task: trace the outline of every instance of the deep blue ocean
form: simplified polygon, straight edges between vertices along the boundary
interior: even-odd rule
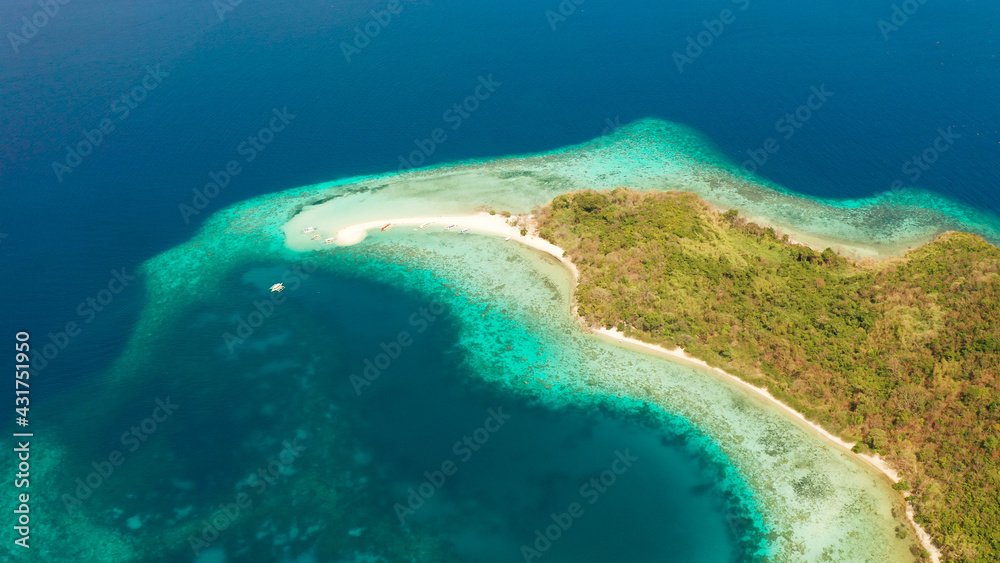
[[[68,2],[27,40],[13,40],[40,8],[37,3],[17,0],[0,5],[0,124],[0,252],[3,262],[4,325],[48,332],[78,318],[77,305],[109,283],[111,269],[132,269],[144,259],[187,239],[207,213],[253,195],[358,174],[391,171],[443,122],[443,113],[474,91],[481,75],[501,84],[427,159],[425,164],[545,150],[584,141],[637,118],[652,116],[691,125],[737,163],[773,136],[781,146],[757,172],[799,193],[825,197],[859,197],[888,190],[908,159],[932,145],[940,128],[953,127],[961,136],[915,184],[986,210],[1000,211],[1000,35],[1000,4],[994,1],[926,2],[896,30],[880,30],[879,20],[892,24],[893,2],[825,2],[810,5],[778,0],[672,2],[587,0],[561,20],[557,0],[474,4],[449,0],[408,1],[348,63],[342,48],[388,4],[382,1],[245,1],[221,13],[209,0],[156,0],[140,4],[110,1]],[[84,377],[114,353],[141,298],[130,290],[86,329],[101,336],[59,357],[61,378]],[[274,108],[286,109],[295,117],[201,214],[184,220],[177,208],[238,153],[240,143],[269,122]],[[59,181],[52,162],[66,162],[67,145],[75,145],[107,118],[115,126],[95,150]],[[720,34],[679,72],[674,57],[727,8],[733,13]],[[812,85],[833,93],[787,141],[775,123],[808,102]],[[149,66],[160,71],[159,81],[131,108],[114,101],[141,86]]]
[[[156,0],[141,2],[68,0],[49,16],[38,1],[10,0],[0,4],[0,282],[2,334],[28,329],[39,344],[75,321],[82,329],[34,381],[41,392],[83,388],[118,355],[144,302],[141,279],[129,280],[143,260],[187,240],[209,213],[252,196],[349,176],[394,170],[439,127],[458,124],[421,164],[540,151],[582,142],[642,117],[657,117],[691,126],[733,162],[742,163],[770,137],[781,144],[756,173],[799,193],[823,198],[852,198],[884,192],[898,179],[984,210],[1000,212],[1000,2],[928,0],[894,16],[893,1],[800,3],[783,0],[652,1],[648,0],[533,0],[481,3],[446,0],[403,0],[388,19],[385,0],[264,1]],[[178,209],[229,160],[249,154],[256,155],[200,215],[184,217]],[[943,130],[958,136],[930,167],[916,175],[903,166],[934,143]],[[474,112],[458,117],[448,111],[485,81],[495,90]],[[86,302],[118,278],[130,282],[99,312]],[[248,148],[246,138],[277,119],[282,125],[267,144]],[[69,152],[82,144],[94,147],[78,158]],[[789,135],[786,114],[800,113]],[[830,93],[820,102],[810,97],[817,89]]]

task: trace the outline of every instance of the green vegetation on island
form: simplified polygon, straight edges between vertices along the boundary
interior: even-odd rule
[[[854,451],[881,453],[901,472],[903,483],[895,488],[906,490],[916,509],[916,519],[929,530],[948,561],[1000,561],[1000,276],[1000,250],[975,235],[951,232],[903,256],[883,261],[852,262],[829,249],[819,252],[792,242],[775,231],[743,220],[735,210],[719,214],[692,193],[615,190],[611,192],[578,192],[558,197],[538,213],[540,236],[564,248],[581,273],[576,296],[579,314],[593,325],[616,327],[631,335],[669,348],[680,346],[705,361],[760,386],[836,434],[859,443]]]

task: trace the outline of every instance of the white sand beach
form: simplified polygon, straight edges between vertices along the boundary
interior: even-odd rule
[[[575,281],[579,282],[579,270],[566,256],[562,248],[538,237],[531,216],[514,216],[526,225],[529,233],[521,235],[521,227],[509,224],[506,217],[484,213],[471,215],[457,216],[429,216],[381,219],[350,226],[339,230],[335,238],[335,243],[342,246],[357,244],[366,238],[369,231],[390,225],[388,229],[426,224],[439,228],[455,225],[454,233],[467,228],[472,232],[485,233],[501,236],[544,252],[556,258],[572,272]],[[620,345],[625,345],[654,353],[672,361],[694,365],[711,370],[760,396],[812,432],[852,455],[856,456],[884,475],[894,483],[901,481],[898,472],[879,456],[853,453],[852,449],[854,445],[831,433],[775,397],[765,388],[757,387],[719,368],[712,366],[679,348],[671,350],[626,336],[616,329],[586,327],[597,336]],[[922,545],[934,563],[941,563],[941,552],[933,544],[930,536],[914,519],[913,507],[906,502],[906,514]]]
[[[429,216],[380,219],[346,227],[336,233],[335,244],[345,246],[356,244],[365,239],[370,231],[390,225],[389,229],[399,227],[428,224],[428,228],[440,229],[452,225],[456,225],[452,231],[456,233],[467,228],[472,232],[485,233],[502,236],[549,254],[558,259],[572,271],[575,280],[579,277],[577,268],[572,262],[565,258],[563,249],[545,240],[538,237],[531,225],[531,216],[523,216],[528,225],[528,234],[520,235],[521,227],[508,224],[509,219],[517,219],[518,215],[510,218],[497,214],[479,213],[474,215],[454,216]]]
[[[868,463],[895,483],[900,481],[899,473],[878,455],[859,454],[852,451],[854,445],[831,433],[818,424],[809,420],[802,414],[772,395],[767,389],[755,386],[719,368],[711,366],[702,360],[685,352],[681,347],[671,350],[633,338],[626,336],[616,329],[590,327],[591,331],[604,338],[621,344],[626,344],[664,356],[674,360],[696,365],[713,371],[733,381],[738,385],[755,393],[764,398],[802,424],[831,443]],[[913,507],[907,502],[906,507],[906,516],[917,535],[922,545],[928,552],[933,563],[941,563],[941,552],[933,545],[930,534],[915,521]]]

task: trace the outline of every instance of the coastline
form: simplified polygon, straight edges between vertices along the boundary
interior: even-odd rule
[[[811,432],[843,451],[862,460],[894,483],[898,483],[900,479],[899,473],[878,455],[859,454],[852,451],[854,444],[840,438],[775,397],[765,388],[755,386],[742,379],[689,354],[681,347],[671,350],[627,336],[616,329],[611,329],[588,326],[573,308],[572,313],[582,327],[597,337],[616,344],[640,349],[672,361],[705,368],[719,374],[761,397]],[[457,216],[430,216],[387,219],[366,222],[344,228],[337,232],[335,243],[343,247],[359,243],[367,237],[368,231],[385,226],[420,225],[428,222],[439,227],[455,224],[459,228],[467,228],[474,232],[503,236],[553,256],[571,272],[575,285],[579,282],[580,274],[578,268],[566,257],[563,249],[537,236],[532,216],[513,216],[523,219],[529,233],[525,235],[520,234],[521,227],[508,224],[505,217],[483,213],[473,215]],[[922,547],[929,553],[930,560],[934,563],[941,563],[941,551],[935,546],[929,533],[914,520],[914,507],[904,498],[905,514]]]
[[[697,366],[710,370],[734,382],[739,386],[752,392],[763,398],[813,433],[847,453],[860,459],[895,483],[901,481],[898,473],[882,456],[852,452],[853,444],[831,433],[818,424],[809,420],[801,413],[772,395],[766,388],[754,386],[746,381],[719,368],[711,366],[702,360],[689,354],[682,347],[671,350],[633,338],[626,336],[616,329],[588,327],[586,328],[600,338],[622,345],[626,344],[670,360]],[[930,535],[914,518],[915,513],[912,505],[904,499],[906,516],[922,547],[929,552],[932,563],[941,563],[941,551],[934,545]]]
[[[473,215],[453,216],[427,216],[383,219],[356,224],[339,230],[335,237],[335,245],[348,246],[356,244],[367,238],[369,230],[380,229],[387,224],[391,227],[428,224],[439,229],[454,224],[457,230],[468,228],[472,232],[492,234],[504,237],[546,253],[556,258],[571,271],[575,280],[579,280],[579,272],[575,265],[565,257],[563,249],[535,235],[531,216],[513,216],[509,218],[482,212]],[[525,218],[529,234],[521,235],[519,226],[510,225],[507,220]]]

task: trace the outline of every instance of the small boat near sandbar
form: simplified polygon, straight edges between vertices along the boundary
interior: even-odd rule
[[[388,230],[391,225],[391,223],[387,223],[386,225],[381,228],[381,232],[382,231]]]
[[[459,230],[459,234],[464,234],[468,233],[471,229],[469,228],[465,228],[460,231]]]
[[[316,240],[321,238],[321,235],[319,234],[317,234],[311,237],[312,240]]]
[[[450,230],[458,226],[456,225],[458,224],[453,224],[447,227],[446,226],[446,230]]]
[[[326,244],[330,244],[334,243],[336,239],[334,237],[331,237],[324,239],[324,241]]]
[[[434,222],[425,222],[413,230],[415,231],[422,230]]]
[[[302,232],[303,234],[307,234],[313,232],[317,230],[317,228],[313,226],[303,229]]]

